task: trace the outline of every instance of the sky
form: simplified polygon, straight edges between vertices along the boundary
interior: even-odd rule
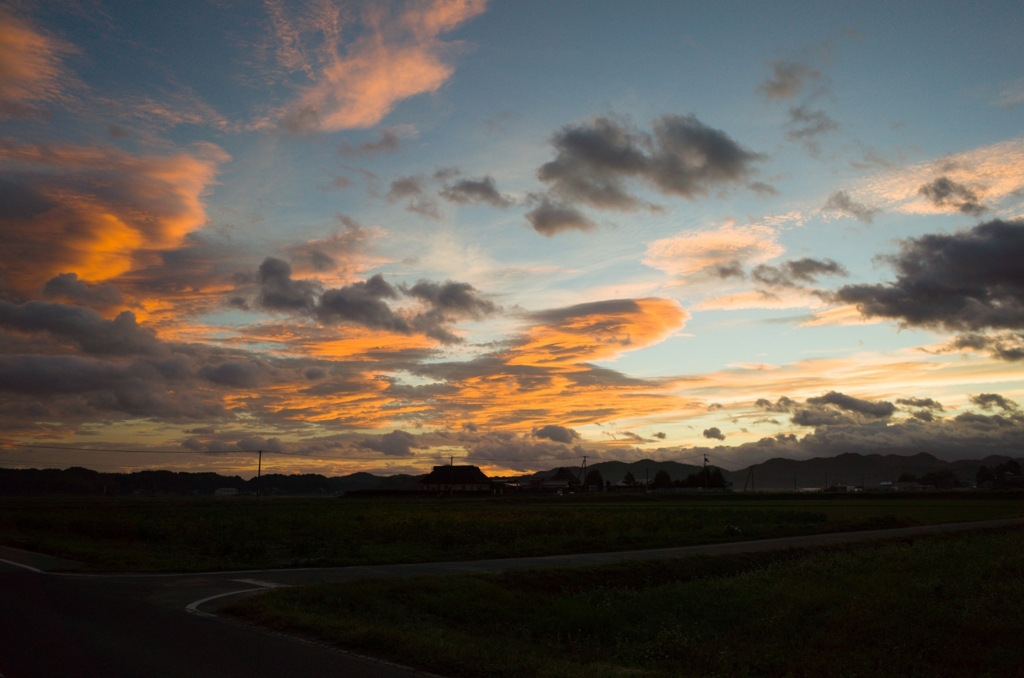
[[[1018,3],[720,3],[491,0],[168,2],[15,0],[0,9],[0,466],[204,470],[251,475],[258,449],[269,472],[417,473],[453,458],[498,475],[608,459],[703,460],[733,470],[774,457],[806,458],[846,453],[931,454],[950,460],[1024,451],[1024,99],[1024,17]]]

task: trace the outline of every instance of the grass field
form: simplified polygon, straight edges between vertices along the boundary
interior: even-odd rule
[[[82,561],[93,571],[185,571],[319,565],[341,565],[460,560],[654,548],[826,532],[998,518],[1024,515],[1024,496],[991,493],[923,494],[899,496],[695,495],[577,495],[572,497],[448,499],[262,498],[258,503],[252,498],[155,497],[151,498],[56,497],[0,498],[0,543]]]
[[[274,629],[293,632],[449,676],[495,677],[754,676],[1000,677],[1024,676],[1024,531],[1017,529],[797,551],[704,557],[593,568],[356,582],[277,590],[228,605],[221,610]]]

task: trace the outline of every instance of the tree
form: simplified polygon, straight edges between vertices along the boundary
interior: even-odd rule
[[[902,483],[905,482],[915,482],[919,479],[913,474],[908,472],[904,472],[899,476],[898,481]]]
[[[630,485],[636,485],[636,479],[630,471],[627,471],[623,479],[623,483]]]
[[[656,474],[651,484],[652,489],[658,489],[669,488],[672,486],[672,482],[671,478],[666,470],[660,469]]]
[[[585,484],[588,489],[595,486],[599,489],[604,485],[603,477],[598,469],[590,469],[586,475]]]
[[[995,478],[994,473],[985,466],[981,466],[977,472],[976,477],[976,482],[979,487],[983,486],[986,483],[992,483]]]
[[[959,479],[953,471],[949,469],[944,469],[936,471],[931,471],[924,474],[920,477],[919,482],[923,485],[932,485],[939,489],[947,489],[961,487],[963,483]]]

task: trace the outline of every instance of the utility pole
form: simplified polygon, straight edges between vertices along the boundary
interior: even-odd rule
[[[705,489],[708,490],[708,473],[707,469],[708,461],[708,457],[705,453],[703,456],[704,464],[704,469]]]
[[[751,491],[754,492],[755,490],[754,469],[753,471],[754,467],[753,464],[750,468],[751,484]]]
[[[582,466],[578,476],[578,481],[582,475],[582,488],[584,492],[588,491],[588,487],[586,479],[586,474],[587,456],[584,456]]]
[[[796,472],[794,470],[793,480],[794,478],[794,490],[795,492],[798,491],[797,480],[796,476]]]
[[[256,497],[258,501],[260,494],[261,470],[262,450],[258,450],[258,471],[257,480]]]

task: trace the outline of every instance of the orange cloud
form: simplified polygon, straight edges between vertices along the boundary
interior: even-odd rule
[[[108,146],[32,145],[4,139],[0,143],[0,165],[14,189],[1,215],[7,255],[0,263],[0,275],[7,286],[25,294],[31,294],[57,273],[75,272],[81,280],[92,282],[113,278],[143,264],[148,253],[178,246],[186,234],[202,227],[207,222],[203,197],[214,181],[219,165],[231,158],[221,149],[213,144],[197,144],[193,152],[167,156],[136,156]]]
[[[275,31],[281,44],[277,55],[290,69],[303,71],[315,80],[283,114],[282,125],[293,131],[316,129],[328,131],[371,127],[381,121],[398,102],[416,95],[435,91],[452,75],[454,68],[444,60],[452,45],[437,38],[485,10],[487,0],[420,0],[396,17],[379,10],[370,12],[366,18],[368,33],[347,44],[342,44],[338,31],[338,11],[332,8],[311,23],[321,35],[323,42],[317,61],[324,64],[318,71],[303,54],[298,41],[301,36],[278,8],[272,14]]]
[[[713,272],[714,268],[736,262],[743,264],[761,263],[781,255],[785,250],[777,241],[778,233],[772,226],[761,223],[738,227],[733,220],[718,228],[695,231],[685,231],[674,236],[650,242],[643,263],[677,277],[686,278],[700,273]]]
[[[584,304],[537,314],[536,318],[542,322],[529,330],[524,344],[512,350],[508,365],[529,365],[553,368],[569,368],[591,361],[612,360],[625,351],[635,350],[658,343],[684,326],[690,315],[673,300],[656,298],[634,300],[628,299],[606,301]]]
[[[61,53],[69,51],[69,47],[36,31],[32,26],[0,5],[0,117],[31,114],[36,112],[35,104],[58,101],[63,97]]]

